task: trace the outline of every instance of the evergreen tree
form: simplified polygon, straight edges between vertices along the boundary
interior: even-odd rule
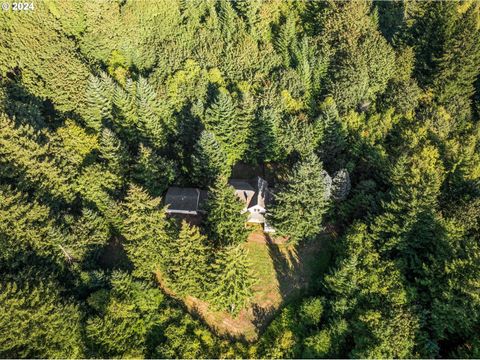
[[[126,149],[113,131],[108,128],[103,128],[100,136],[99,143],[100,156],[103,160],[107,162],[107,166],[109,170],[113,173],[117,175],[125,175],[128,171],[127,165],[128,158],[128,154]]]
[[[341,2],[328,1],[325,9],[321,11],[322,30],[321,34],[334,49],[334,53],[329,72],[328,90],[335,100],[341,113],[357,107],[361,109],[367,108],[376,95],[384,91],[389,80],[393,75],[395,57],[393,50],[378,30],[378,24],[373,16],[371,3],[367,1]]]
[[[155,92],[152,86],[147,81],[144,77],[140,77],[136,83],[136,104],[138,117],[141,125],[141,128],[145,135],[149,138],[151,142],[157,149],[161,149],[165,146],[167,139],[166,127],[163,121],[160,106],[156,98]]]
[[[53,224],[49,217],[51,211],[47,206],[40,204],[36,201],[29,201],[26,195],[15,191],[10,187],[3,185],[0,188],[0,257],[6,262],[18,254],[28,251],[32,249],[41,254],[49,253],[49,251],[57,251],[51,241],[49,235],[52,230]]]
[[[27,282],[16,282],[4,279],[0,285],[0,305],[2,309],[2,315],[0,319],[0,356],[6,358],[72,358],[83,357],[83,347],[81,337],[81,315],[78,307],[71,299],[62,299],[58,289],[58,285],[49,281],[40,281],[36,284]]]
[[[222,246],[240,244],[246,240],[249,232],[245,227],[245,223],[247,219],[247,214],[243,213],[245,205],[241,203],[237,197],[233,188],[227,182],[225,178],[220,177],[216,181],[214,187],[210,189],[209,197],[206,206],[207,217],[206,222],[206,226],[208,230],[209,236],[217,244]]]
[[[241,245],[227,247],[220,252],[212,266],[214,275],[209,296],[211,304],[215,309],[227,311],[231,314],[235,316],[247,305],[252,296],[252,286],[255,284],[256,280],[252,272],[247,250]]]
[[[175,178],[175,172],[174,163],[156,154],[154,150],[144,144],[140,144],[138,158],[137,162],[134,167],[135,172],[134,172],[132,177],[140,184],[144,186],[152,195],[157,196],[162,195]]]
[[[7,178],[15,177],[19,186],[25,190],[34,189],[46,197],[53,197],[60,201],[73,201],[75,194],[72,190],[71,185],[68,181],[68,174],[64,174],[55,165],[48,153],[48,146],[42,146],[38,135],[31,126],[23,125],[16,127],[13,121],[9,120],[5,115],[0,114],[0,126],[2,130],[0,134],[0,173],[2,177]]]
[[[320,157],[324,164],[328,165],[329,168],[335,168],[341,164],[338,164],[342,157],[342,153],[345,151],[346,143],[346,138],[341,122],[335,102],[330,96],[320,106],[321,114],[317,121],[322,133],[320,145]]]
[[[199,228],[189,224],[184,220],[182,222],[180,231],[176,240],[172,241],[168,251],[168,255],[169,261],[166,270],[169,275],[171,284],[177,293],[183,296],[189,295],[202,298],[205,294],[206,284],[206,280],[208,276],[208,268],[209,250],[206,237],[200,233]]]
[[[328,204],[331,190],[331,179],[327,173],[322,169],[322,165],[317,156],[313,154],[311,154],[296,164],[291,174],[287,176],[285,185],[274,195],[275,203],[269,215],[272,225],[280,235],[288,237],[290,242],[295,244],[305,239],[314,237],[320,233],[323,229],[322,225],[323,217],[328,208]]]
[[[91,74],[90,77],[87,89],[86,98],[85,113],[84,118],[87,126],[97,132],[100,131],[104,121],[108,121],[112,119],[112,115],[111,113],[112,107],[113,85],[110,79],[106,74],[102,73],[101,79]]]
[[[225,153],[218,143],[214,134],[205,130],[201,134],[199,139],[195,145],[194,152],[192,156],[193,173],[197,183],[202,186],[207,187],[212,185],[213,180],[220,176],[228,177],[230,173],[230,168],[227,163],[227,157]]]
[[[161,207],[159,198],[152,198],[141,188],[131,184],[126,198],[122,206],[124,214],[124,220],[122,234],[125,238],[124,247],[130,259],[135,267],[133,274],[139,277],[150,278],[154,272],[161,268],[166,249],[171,239],[167,231],[166,210]]]
[[[87,319],[86,334],[92,352],[94,357],[149,357],[149,342],[152,337],[157,337],[161,335],[160,329],[175,315],[175,311],[167,311],[165,299],[159,288],[148,287],[145,283],[134,280],[129,274],[116,271],[111,275],[111,290],[101,289],[91,294],[87,300],[88,305],[94,310],[92,316]]]
[[[241,159],[245,152],[248,146],[248,140],[250,133],[252,118],[240,116],[239,112],[234,103],[229,93],[223,90],[218,95],[213,104],[206,110],[205,123],[206,129],[214,134],[227,155],[227,163],[231,166]]]

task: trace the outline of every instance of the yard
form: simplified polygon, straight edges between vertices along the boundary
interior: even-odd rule
[[[202,319],[218,334],[248,341],[253,341],[268,324],[282,305],[300,295],[324,272],[328,264],[330,257],[329,237],[325,235],[313,241],[307,242],[296,248],[282,244],[273,244],[271,240],[258,231],[253,233],[245,245],[249,252],[258,281],[254,288],[254,296],[250,306],[244,310],[235,318],[224,312],[214,312],[209,310],[208,303],[192,297],[188,297],[182,300],[190,312]]]

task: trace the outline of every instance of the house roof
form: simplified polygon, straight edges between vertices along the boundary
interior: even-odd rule
[[[191,213],[195,213],[199,210],[199,206],[201,198],[201,190],[194,188],[190,188],[170,187],[167,192],[165,196],[165,204],[169,205],[167,212]]]
[[[229,181],[229,184],[235,189],[235,193],[241,201],[245,203],[247,208],[255,194],[255,190],[247,181],[243,180],[242,180],[233,179]]]
[[[245,203],[247,208],[250,208],[257,205],[263,208],[268,204],[271,198],[270,192],[268,188],[268,184],[265,180],[258,176],[250,181],[245,180],[233,179],[229,181],[230,185],[234,187],[236,195]]]

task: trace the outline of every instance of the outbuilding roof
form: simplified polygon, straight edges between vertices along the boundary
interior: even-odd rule
[[[168,206],[167,212],[170,213],[197,214],[198,211],[201,211],[201,206],[203,202],[206,197],[206,192],[195,188],[190,188],[170,187],[167,192],[165,196],[165,202]]]

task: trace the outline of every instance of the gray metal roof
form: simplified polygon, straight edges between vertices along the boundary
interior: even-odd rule
[[[271,194],[268,188],[268,184],[265,180],[258,176],[253,179],[249,181],[245,180],[235,179],[231,179],[229,183],[235,190],[236,195],[245,203],[247,208],[254,207],[252,206],[258,205],[264,208],[269,202],[271,198]]]
[[[165,204],[169,205],[167,212],[174,213],[176,212],[181,213],[195,213],[199,210],[200,194],[200,190],[196,188],[190,188],[170,187],[167,192],[165,196]]]

